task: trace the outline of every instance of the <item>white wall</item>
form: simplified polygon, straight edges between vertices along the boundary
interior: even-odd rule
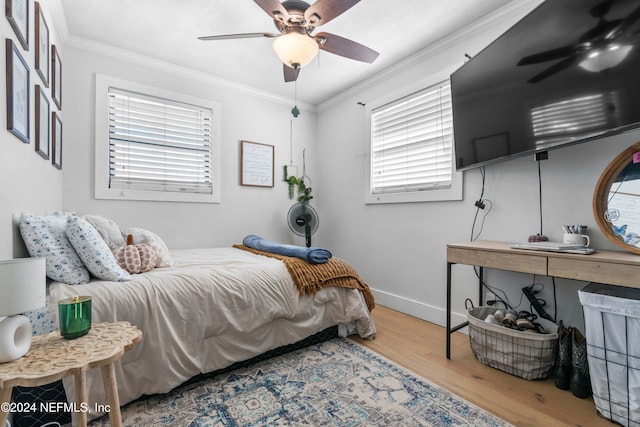
[[[30,67],[30,143],[26,144],[7,130],[6,85],[3,77],[0,86],[0,235],[0,259],[6,259],[28,255],[20,237],[16,222],[21,212],[46,213],[60,209],[63,204],[62,182],[64,172],[53,167],[50,160],[45,160],[35,150],[35,84],[44,86],[35,68],[34,3],[29,1],[29,51],[24,51],[8,21],[4,16],[0,21],[0,33],[2,37],[2,77],[6,73],[5,54],[5,39],[10,38],[18,47],[21,54]],[[40,2],[44,16],[49,28],[50,43],[55,44],[63,56],[64,49],[59,42],[58,31],[47,2]],[[57,109],[51,98],[51,88],[44,88],[50,103],[51,112]],[[60,114],[64,123],[64,114]]]
[[[527,11],[511,8],[501,22],[488,25],[485,21],[466,31],[470,38],[458,33],[428,49],[395,69],[380,76],[375,83],[352,89],[348,95],[320,106],[318,116],[318,159],[321,196],[319,208],[323,228],[332,230],[322,235],[321,243],[354,265],[367,283],[374,289],[378,303],[394,308],[441,325],[445,324],[446,292],[446,244],[469,241],[475,210],[474,202],[480,197],[481,183],[479,169],[464,173],[464,197],[462,201],[377,205],[364,205],[367,132],[364,108],[357,102],[367,103],[392,93],[409,94],[418,81],[424,87],[441,81],[463,64],[465,52],[474,55],[508,28]],[[543,190],[543,231],[553,240],[562,240],[561,224],[588,224],[593,246],[603,249],[616,249],[598,230],[590,206],[595,184],[606,165],[622,150],[640,139],[640,130],[615,137],[582,144],[549,152],[549,159],[541,163]],[[528,236],[539,231],[538,175],[536,162],[531,158],[522,158],[486,167],[486,186],[484,198],[492,201],[492,208],[486,219],[480,239],[513,242],[526,241]],[[558,317],[567,324],[583,327],[582,311],[576,293],[585,283],[557,278]],[[471,267],[454,265],[454,310],[461,320],[464,315],[464,299],[471,296],[477,305],[477,281]],[[534,282],[533,276],[492,270],[488,272],[487,283],[508,291],[510,303],[517,305],[522,295],[521,288]],[[541,295],[548,302],[548,311],[554,315],[551,278],[537,277],[536,281],[546,285]],[[531,310],[525,298],[520,310]],[[478,227],[485,211],[481,211]]]
[[[273,240],[297,242],[287,226],[286,213],[294,201],[288,200],[288,186],[282,182],[282,166],[290,162],[290,123],[293,101],[276,99],[217,81],[213,78],[171,65],[100,46],[86,45],[74,41],[66,47],[64,62],[65,71],[64,99],[66,111],[63,191],[65,195],[64,208],[82,214],[97,214],[111,218],[123,227],[137,226],[149,229],[159,234],[171,248],[226,246],[242,241],[243,236],[254,233]],[[95,73],[102,74],[215,101],[221,105],[222,125],[222,203],[216,204],[96,200],[94,196],[94,155]],[[240,139],[275,145],[275,188],[269,188],[240,186]],[[316,118],[314,111],[301,106],[302,113],[293,123],[293,151],[294,163],[302,165],[302,150],[307,148],[307,171],[314,178]]]

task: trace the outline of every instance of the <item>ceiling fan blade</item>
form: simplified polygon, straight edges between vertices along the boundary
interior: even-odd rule
[[[309,6],[304,15],[306,21],[309,25],[316,26],[324,25],[349,9],[359,2],[361,0],[317,0],[316,2]]]
[[[296,81],[299,75],[300,71],[300,67],[293,68],[283,63],[283,67],[284,77],[285,82],[289,82]]]
[[[623,20],[622,21],[619,26],[618,26],[616,35],[622,34],[623,33],[640,18],[640,6],[633,11]]]
[[[209,41],[212,40],[239,39],[246,38],[253,38],[264,37],[273,38],[278,36],[280,34],[262,33],[242,33],[238,34],[228,34],[224,35],[208,36],[198,37],[199,40]]]
[[[242,33],[238,34],[225,34],[218,36],[208,36],[198,37],[198,40],[206,40],[204,41],[213,40],[220,40],[243,39],[250,39],[260,37],[268,37],[270,38],[277,37],[281,34],[261,33]]]
[[[274,19],[284,23],[289,19],[289,15],[287,9],[277,0],[254,0],[262,9]]]
[[[519,66],[529,65],[554,60],[561,59],[571,55],[578,52],[581,47],[578,45],[570,45],[534,54],[521,58],[517,64]]]
[[[379,55],[379,53],[368,47],[348,39],[329,33],[323,32],[316,34],[314,38],[318,41],[320,49],[324,50],[331,53],[348,58],[364,62],[371,63],[375,61]]]
[[[580,62],[584,58],[585,54],[580,54],[571,56],[557,63],[550,67],[528,80],[528,82],[534,84],[539,82],[563,70]]]

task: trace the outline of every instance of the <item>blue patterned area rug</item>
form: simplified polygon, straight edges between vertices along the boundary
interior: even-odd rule
[[[345,339],[337,338],[243,368],[178,387],[169,393],[135,401],[122,408],[123,426],[178,426],[182,427],[227,426],[385,426],[509,426],[506,422],[446,390],[423,379],[355,342]],[[91,426],[109,425],[107,416],[91,422]]]

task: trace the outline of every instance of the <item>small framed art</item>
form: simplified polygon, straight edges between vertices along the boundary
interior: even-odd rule
[[[51,63],[52,85],[51,87],[52,91],[51,95],[53,100],[58,108],[58,109],[62,109],[61,87],[62,85],[62,65],[58,50],[55,45],[52,45],[51,50]]]
[[[45,87],[49,87],[49,55],[50,51],[49,44],[49,30],[40,6],[40,3],[36,1],[35,4],[35,68],[40,76]]]
[[[16,46],[11,39],[6,39],[6,89],[7,129],[25,143],[30,143],[30,94],[29,90],[30,86],[30,72],[27,64]]]
[[[246,141],[241,141],[241,185],[245,186],[274,187],[274,146],[270,145]]]
[[[52,155],[51,157],[53,166],[54,166],[58,169],[62,169],[62,124],[60,116],[54,111],[52,114]]]
[[[25,51],[29,51],[29,0],[5,0],[5,14],[19,41]]]
[[[35,104],[35,119],[36,123],[35,130],[35,150],[39,155],[48,160],[50,155],[50,135],[49,131],[50,127],[50,105],[45,92],[40,85],[36,85]]]

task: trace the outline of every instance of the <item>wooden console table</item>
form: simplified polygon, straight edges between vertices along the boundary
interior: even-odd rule
[[[636,288],[640,288],[640,256],[625,252],[611,251],[598,251],[590,255],[564,253],[517,249],[510,248],[508,242],[475,241],[468,243],[447,245],[447,312],[446,327],[447,331],[446,350],[446,357],[450,360],[451,334],[468,325],[468,321],[452,327],[451,322],[451,269],[453,264],[461,264],[479,266],[479,285],[478,302],[482,304],[484,293],[483,282],[484,268],[491,268],[539,275],[624,286]]]
[[[58,331],[33,337],[31,348],[25,356],[14,361],[0,364],[0,402],[3,408],[0,412],[0,425],[4,426],[8,414],[4,410],[10,403],[13,386],[27,386],[32,387],[47,384],[70,375],[75,376],[76,402],[75,412],[78,418],[77,425],[87,426],[87,417],[88,405],[86,397],[86,371],[91,368],[101,367],[104,386],[109,405],[109,418],[112,426],[122,426],[118,393],[113,363],[122,357],[123,353],[132,348],[134,344],[141,340],[142,332],[127,322],[94,323],[88,334],[73,340],[64,339]]]

